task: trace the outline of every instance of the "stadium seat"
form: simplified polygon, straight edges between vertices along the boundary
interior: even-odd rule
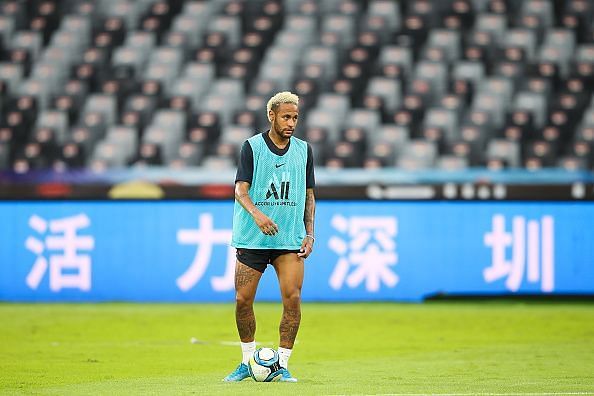
[[[591,4],[583,1],[554,2],[544,1],[462,0],[439,2],[416,0],[324,1],[299,0],[252,2],[225,0],[208,2],[189,0],[107,0],[100,2],[70,0],[57,7],[55,2],[32,2],[30,11],[23,2],[11,2],[0,11],[0,128],[4,155],[0,167],[24,171],[45,166],[61,169],[84,166],[97,170],[118,166],[211,166],[216,169],[232,166],[239,141],[269,127],[264,109],[269,96],[281,90],[292,90],[300,95],[301,126],[296,135],[308,138],[320,160],[315,163],[337,167],[404,167],[408,169],[464,169],[471,166],[584,169],[592,166],[589,151],[594,120],[592,87],[594,83],[594,35]],[[128,130],[124,154],[110,148],[112,130]],[[51,135],[50,144],[33,140],[38,133]],[[408,149],[433,153],[427,157],[405,153]],[[177,112],[176,116],[163,116],[164,112]]]

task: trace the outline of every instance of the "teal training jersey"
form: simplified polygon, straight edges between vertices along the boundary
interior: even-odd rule
[[[281,156],[272,152],[267,145],[262,134],[258,134],[247,140],[253,152],[253,178],[250,186],[249,194],[256,207],[273,220],[278,226],[278,233],[272,236],[263,234],[250,214],[235,200],[234,209],[232,246],[239,248],[262,249],[299,249],[305,236],[304,216],[306,192],[307,142],[291,136],[289,147],[286,153]]]

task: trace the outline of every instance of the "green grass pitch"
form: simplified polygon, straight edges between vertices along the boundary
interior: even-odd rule
[[[222,383],[221,379],[237,365],[240,355],[234,321],[234,307],[230,304],[0,304],[0,394],[176,395],[180,394],[227,395],[275,394],[281,395],[394,394],[594,394],[594,305],[590,302],[471,301],[459,302],[444,301],[415,304],[377,303],[338,304],[304,304],[302,325],[289,367],[299,383],[259,383],[249,380],[238,383]],[[257,341],[266,346],[277,346],[280,303],[256,303],[256,313],[258,320]]]

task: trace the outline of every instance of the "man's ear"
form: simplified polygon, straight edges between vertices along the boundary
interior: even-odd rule
[[[271,123],[274,119],[275,114],[273,110],[270,110],[268,114],[268,118]]]

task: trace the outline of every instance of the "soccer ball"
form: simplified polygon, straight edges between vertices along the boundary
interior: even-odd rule
[[[248,370],[251,377],[258,382],[269,382],[278,381],[281,376],[281,367],[279,361],[279,356],[277,351],[271,348],[260,348],[254,352],[254,353],[248,364]]]

